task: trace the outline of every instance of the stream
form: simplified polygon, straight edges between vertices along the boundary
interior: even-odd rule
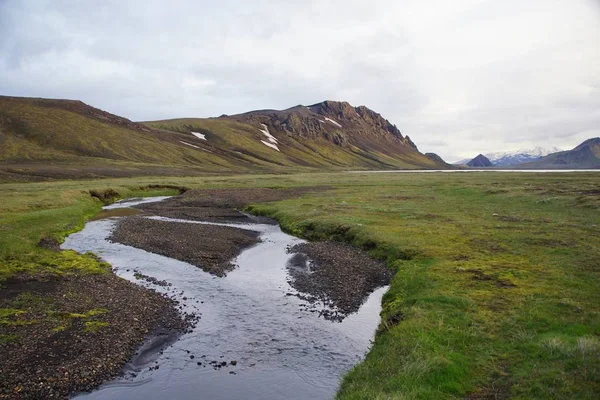
[[[367,299],[358,312],[350,315],[341,322],[327,321],[308,307],[306,301],[290,294],[298,293],[289,285],[286,265],[291,257],[285,248],[303,241],[281,231],[278,225],[256,224],[218,224],[261,232],[261,242],[241,252],[234,262],[238,267],[222,278],[213,276],[190,264],[135,248],[106,241],[119,218],[111,218],[87,223],[83,230],[68,237],[61,248],[95,253],[111,264],[118,276],[167,294],[180,302],[182,311],[197,314],[200,318],[194,329],[157,350],[156,343],[149,343],[125,368],[124,377],[104,384],[96,391],[79,395],[76,399],[283,399],[333,399],[342,375],[362,359],[369,348],[380,319],[381,299],[388,287],[377,288]],[[134,271],[168,282],[171,286],[160,286],[136,279]],[[104,209],[127,207],[143,202],[159,201],[165,198],[145,199],[114,204]],[[176,223],[199,223],[196,221],[161,219]]]

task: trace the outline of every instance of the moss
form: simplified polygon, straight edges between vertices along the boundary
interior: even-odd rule
[[[17,309],[11,308],[0,308],[0,321],[6,321],[13,318],[17,317],[25,313],[25,311]]]
[[[89,321],[85,322],[85,332],[89,332],[93,333],[98,331],[101,329],[110,325],[108,322],[94,321]]]

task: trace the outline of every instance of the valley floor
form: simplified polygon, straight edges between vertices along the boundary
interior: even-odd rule
[[[599,173],[522,173],[506,174],[489,172],[474,174],[364,174],[356,173],[157,178],[150,177],[77,181],[0,184],[0,279],[4,293],[14,279],[28,279],[31,291],[26,287],[0,310],[0,344],[4,349],[18,341],[18,325],[49,324],[50,316],[30,294],[38,281],[74,279],[105,273],[107,268],[95,258],[68,251],[55,252],[47,248],[80,227],[102,207],[99,198],[108,203],[114,197],[173,194],[180,188],[282,188],[323,187],[317,191],[298,191],[294,198],[267,199],[248,206],[248,212],[278,219],[283,229],[299,237],[347,242],[386,262],[395,274],[389,291],[383,298],[382,322],[374,344],[364,361],[346,375],[337,394],[340,399],[543,398],[595,399],[600,391],[600,184]],[[95,330],[119,315],[117,309],[110,312],[86,314]],[[27,318],[32,307],[41,308],[36,319]],[[42,238],[45,248],[37,246]]]

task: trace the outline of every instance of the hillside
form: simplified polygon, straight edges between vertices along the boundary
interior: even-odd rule
[[[225,172],[237,167],[248,171],[253,165],[233,164],[230,158],[216,154],[202,153],[181,143],[179,135],[173,132],[161,132],[94,108],[78,101],[5,97],[0,95],[0,179],[11,180],[77,177],[126,176],[143,174],[162,175],[176,175],[189,174],[189,166],[198,171]]]
[[[588,139],[571,150],[556,153],[543,157],[536,161],[519,165],[519,167],[526,168],[540,168],[557,169],[559,168],[588,169],[600,168],[600,137]]]
[[[363,106],[355,108],[345,102],[326,101],[306,107],[298,106],[284,110],[260,110],[232,116],[204,119],[181,119],[146,122],[145,125],[152,128],[189,134],[188,138],[196,143],[214,143],[219,146],[241,154],[247,159],[258,164],[296,165],[310,167],[342,169],[355,168],[380,169],[393,169],[438,168],[443,166],[420,153],[409,137],[403,136],[397,128],[378,114]],[[196,138],[191,132],[204,134],[205,139]]]
[[[0,96],[0,179],[17,180],[25,176],[66,178],[71,177],[125,176],[142,174],[165,175],[191,175],[200,173],[279,172],[318,169],[358,169],[439,168],[443,166],[421,154],[408,136],[403,136],[397,128],[379,115],[365,107],[354,108],[347,103],[325,102],[308,107],[299,106],[283,111],[255,111],[235,116],[203,119],[195,118],[137,123],[95,108],[79,101],[26,98]]]

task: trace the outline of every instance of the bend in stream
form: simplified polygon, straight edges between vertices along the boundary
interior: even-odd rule
[[[201,318],[194,329],[160,352],[153,351],[156,343],[147,344],[127,367],[131,373],[122,378],[105,384],[93,392],[80,395],[78,399],[250,399],[328,399],[334,396],[342,375],[360,360],[368,350],[378,324],[381,299],[388,287],[382,287],[373,292],[359,310],[340,322],[327,321],[302,306],[306,302],[289,294],[296,292],[288,283],[286,264],[292,256],[285,250],[302,240],[283,233],[277,225],[255,224],[216,224],[260,231],[262,242],[243,251],[234,262],[239,266],[223,278],[215,277],[190,264],[107,240],[118,218],[88,222],[83,230],[68,237],[61,248],[94,252],[113,265],[117,275],[167,294],[181,302],[182,311],[197,313]],[[134,270],[142,274],[166,281],[172,286],[158,286],[136,279]],[[109,205],[110,209],[152,201],[143,199],[138,201]],[[151,217],[174,222],[199,223],[203,222]]]

